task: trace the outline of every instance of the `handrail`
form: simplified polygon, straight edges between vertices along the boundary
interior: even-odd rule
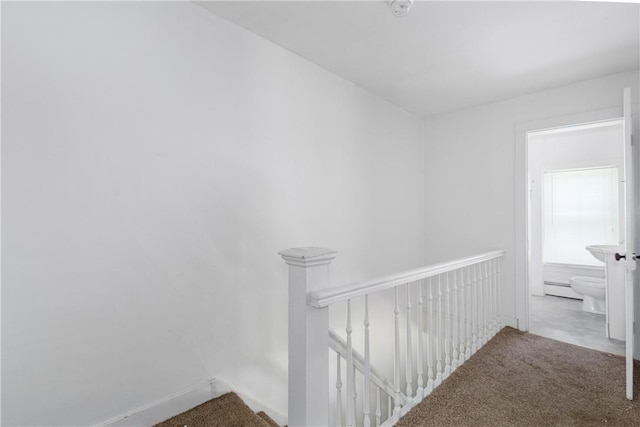
[[[393,384],[383,377],[374,367],[370,367],[371,381],[388,395],[393,397],[395,393]],[[347,356],[347,344],[333,329],[329,329],[329,347],[340,355],[346,360]],[[353,363],[354,367],[363,374],[364,371],[365,361],[363,356],[352,348]],[[407,402],[407,396],[401,393],[400,397],[402,406]]]
[[[405,284],[471,265],[503,256],[506,251],[498,250],[456,260],[436,264],[391,275],[384,276],[374,279],[359,282],[334,288],[324,289],[312,292],[309,296],[309,303],[312,307],[321,308],[357,297],[392,288],[399,285]]]

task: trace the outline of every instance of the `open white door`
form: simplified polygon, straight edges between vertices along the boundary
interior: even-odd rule
[[[623,100],[624,158],[624,170],[622,174],[622,179],[624,184],[625,214],[625,225],[624,254],[616,254],[616,259],[625,264],[625,320],[626,374],[626,396],[628,400],[633,400],[633,360],[634,338],[634,272],[636,267],[634,218],[633,181],[632,129],[631,108],[631,95],[630,88],[625,88]]]

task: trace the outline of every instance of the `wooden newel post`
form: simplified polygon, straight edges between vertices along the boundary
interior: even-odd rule
[[[289,357],[288,370],[288,426],[329,426],[328,414],[329,406],[328,324],[328,308],[313,308],[307,302],[309,293],[329,287],[328,278],[329,265],[336,255],[336,251],[323,248],[305,247],[285,250],[279,253],[289,266],[289,310],[288,353]]]

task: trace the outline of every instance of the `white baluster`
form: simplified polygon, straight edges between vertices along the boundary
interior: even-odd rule
[[[394,288],[395,292],[394,324],[395,328],[394,365],[394,385],[395,389],[393,418],[396,422],[399,418],[401,409],[400,400],[401,391],[400,380],[400,334],[399,315],[400,311],[399,306],[398,285]]]
[[[478,271],[477,284],[478,300],[477,304],[478,310],[478,336],[477,349],[481,348],[483,344],[484,318],[483,320],[484,306],[483,289],[484,279],[482,267],[482,263],[478,263],[477,265]]]
[[[380,427],[381,421],[381,391],[379,387],[376,387],[376,404],[375,419],[375,423],[376,427]]]
[[[430,394],[433,390],[434,375],[433,368],[433,320],[433,315],[434,311],[433,306],[432,278],[429,276],[428,283],[427,294],[428,300],[427,323],[427,333],[428,331],[427,340],[427,394]]]
[[[443,334],[442,333],[442,302],[441,281],[440,274],[437,278],[437,295],[436,293],[438,310],[437,314],[435,339],[436,345],[436,378],[434,386],[438,386],[442,382],[443,376],[442,353],[442,348],[441,342]]]
[[[477,267],[477,263],[472,266],[472,273],[471,288],[473,293],[472,304],[473,318],[473,322],[472,329],[473,327],[472,348],[472,355],[476,352],[478,348],[478,334],[479,308],[478,310],[479,303],[478,298]]]
[[[406,344],[407,348],[406,353],[406,394],[408,399],[411,400],[413,396],[412,379],[412,357],[413,353],[412,346],[411,315],[412,310],[410,290],[410,284],[406,284]]]
[[[485,307],[486,305],[486,318],[485,322],[486,326],[486,342],[492,337],[492,313],[491,290],[491,283],[492,277],[490,267],[490,261],[485,261],[484,266],[486,277],[486,283],[485,285],[486,289],[485,293],[486,299]]]
[[[445,301],[443,314],[444,316],[444,325],[445,329],[444,338],[445,364],[444,378],[446,378],[450,375],[451,371],[451,357],[450,353],[451,341],[451,321],[450,317],[451,311],[451,307],[449,279],[449,273],[447,272],[444,277],[445,295]]]
[[[472,336],[473,326],[472,322],[473,316],[472,306],[473,302],[471,286],[471,268],[469,265],[466,269],[465,291],[466,309],[465,307],[466,315],[466,339],[465,358],[469,359],[472,353]]]
[[[496,312],[495,289],[496,274],[495,269],[495,259],[489,261],[491,275],[490,286],[490,291],[491,313],[491,336],[493,337],[497,332]]]
[[[484,307],[483,294],[483,286],[484,282],[483,278],[482,265],[481,263],[477,264],[478,272],[477,281],[476,288],[477,286],[478,300],[477,304],[478,312],[478,330],[477,349],[481,348],[483,344],[484,319],[483,318]]]
[[[352,340],[351,313],[351,300],[347,300],[347,324],[346,328],[347,340],[347,367],[346,371],[347,377],[347,407],[346,411],[347,425],[352,427],[355,423],[354,395],[355,394],[354,387],[354,372]]]
[[[482,300],[483,316],[483,320],[482,341],[482,345],[486,344],[488,340],[489,331],[488,324],[489,319],[488,306],[488,281],[487,261],[481,263],[481,270],[483,273],[482,289],[483,295]]]
[[[477,285],[478,289],[478,349],[482,347],[484,343],[484,295],[483,291],[484,285],[484,280],[483,267],[482,263],[478,263],[478,281]]]
[[[496,259],[497,280],[496,283],[497,290],[496,295],[497,293],[497,311],[498,325],[498,329],[502,329],[502,322],[500,317],[502,300],[501,296],[502,292],[501,281],[502,281],[501,270],[501,258]]]
[[[363,406],[364,418],[363,422],[365,427],[369,427],[371,423],[370,420],[370,389],[371,385],[370,370],[370,339],[369,324],[370,326],[369,318],[368,299],[368,295],[365,295],[364,299],[365,303],[365,317],[364,321],[365,337],[365,346],[364,353],[365,351],[364,388],[363,386],[364,394],[364,399]]]
[[[498,272],[498,259],[494,259],[494,313],[495,331],[497,335],[500,329],[500,324],[498,312],[499,311],[498,288],[498,281],[499,277]]]
[[[452,315],[451,322],[452,320],[452,371],[456,369],[459,363],[458,345],[458,331],[459,323],[458,300],[457,271],[455,269],[452,273],[453,278],[452,291],[453,300]]]
[[[483,269],[482,263],[478,263],[478,281],[477,285],[478,293],[478,349],[482,347],[484,343],[484,292],[483,294],[484,280]]]
[[[493,335],[493,271],[491,267],[491,259],[487,263],[487,319],[487,342]]]
[[[419,402],[424,398],[423,360],[423,353],[424,349],[423,342],[424,328],[423,319],[423,285],[420,280],[417,285],[418,293],[417,330],[417,390],[416,394]]]
[[[393,415],[393,406],[391,396],[388,395],[387,398],[387,420],[392,419]]]
[[[466,360],[466,352],[465,348],[466,336],[466,317],[467,315],[465,301],[466,301],[465,296],[464,268],[458,269],[458,275],[457,275],[459,283],[458,290],[459,288],[459,366]]]
[[[357,407],[357,398],[356,377],[356,368],[354,364],[353,371],[353,377],[352,375],[353,381],[353,391],[354,389],[353,396],[353,425],[355,426],[357,423],[356,409]]]
[[[337,388],[336,397],[336,425],[340,426],[344,426],[345,420],[342,407],[342,391],[341,368],[341,357],[339,353],[337,353],[337,371],[336,390]]]

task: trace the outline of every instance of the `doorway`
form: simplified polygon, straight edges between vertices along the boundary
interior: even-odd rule
[[[521,243],[526,250],[516,254],[516,270],[520,285],[516,286],[517,304],[517,326],[522,330],[536,332],[536,324],[540,319],[550,321],[539,334],[571,342],[571,336],[589,337],[589,322],[582,318],[565,318],[565,314],[573,313],[577,316],[599,318],[592,313],[582,313],[580,309],[582,303],[569,285],[569,279],[575,275],[596,277],[604,275],[602,265],[585,250],[586,244],[618,243],[624,222],[620,217],[620,194],[616,189],[616,169],[621,168],[623,157],[619,136],[621,131],[620,110],[611,109],[538,121],[517,126],[516,158],[521,160],[518,166],[516,217],[518,222],[516,241]],[[618,212],[611,210],[605,212],[608,219],[599,230],[571,227],[571,210],[579,216],[573,219],[574,225],[584,224],[587,219],[579,214],[594,200],[584,182],[599,185],[597,200],[601,206],[604,200],[618,202]],[[590,327],[595,332],[604,330],[605,321],[598,321]],[[581,325],[585,327],[585,332],[575,329]],[[610,352],[616,348],[601,348]],[[574,344],[586,345],[585,341]],[[538,331],[544,326],[537,325]]]
[[[624,221],[622,205],[624,190],[618,178],[624,163],[623,147],[620,143],[623,133],[622,120],[616,119],[527,132],[528,186],[529,198],[528,203],[529,281],[530,332],[551,338],[620,355],[624,354],[623,336],[609,334],[611,317],[607,302],[614,301],[609,294],[610,289],[605,287],[605,265],[585,249],[591,245],[620,245],[624,234]],[[621,320],[614,316],[613,323],[617,326]],[[589,286],[578,286],[573,279]]]

